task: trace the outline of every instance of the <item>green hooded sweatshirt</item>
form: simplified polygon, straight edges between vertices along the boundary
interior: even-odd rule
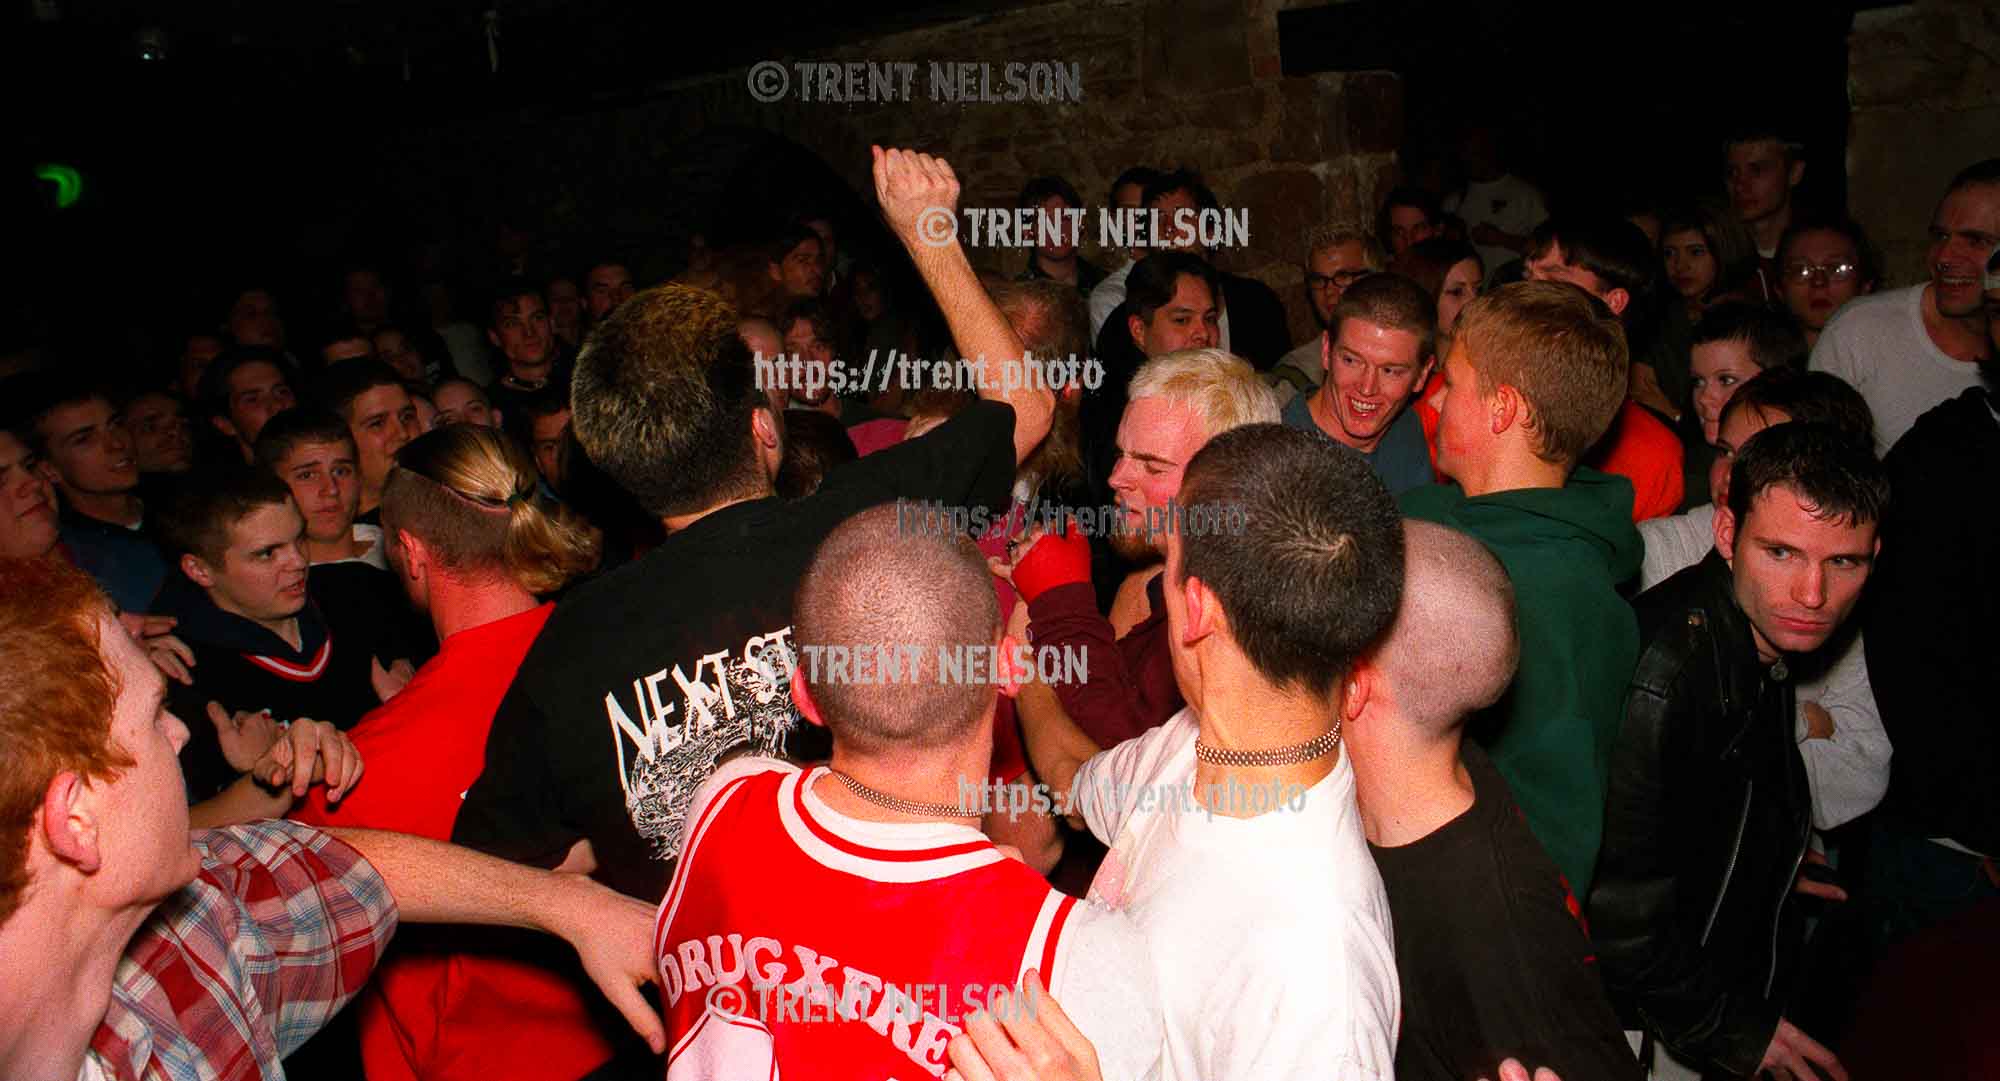
[[[1528,821],[1579,902],[1587,898],[1601,838],[1609,762],[1640,648],[1635,614],[1616,587],[1637,575],[1644,545],[1631,519],[1635,490],[1625,478],[1578,467],[1564,488],[1512,490],[1470,498],[1456,484],[1432,485],[1407,491],[1399,501],[1405,515],[1458,529],[1487,545],[1506,570],[1515,589],[1520,660],[1515,680],[1497,704],[1472,719],[1468,733],[1485,746]]]

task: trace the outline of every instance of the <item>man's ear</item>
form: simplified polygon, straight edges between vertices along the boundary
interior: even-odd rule
[[[101,846],[98,830],[98,821],[87,795],[89,790],[78,774],[66,770],[54,776],[45,792],[41,805],[40,826],[51,853],[83,874],[94,874],[101,865]]]
[[[1201,579],[1190,575],[1180,583],[1186,615],[1186,622],[1182,631],[1182,645],[1191,647],[1222,628],[1225,622],[1219,601],[1213,592]]]
[[[1733,511],[1726,505],[1716,507],[1713,525],[1713,531],[1716,549],[1733,569],[1737,523]]]
[[[1486,401],[1490,419],[1491,433],[1496,436],[1519,424],[1524,424],[1527,413],[1525,403],[1517,389],[1507,384],[1500,384]]]
[[[211,422],[217,431],[232,441],[239,438],[236,428],[226,416],[217,415],[211,417]]]
[[[1802,181],[1806,166],[1804,160],[1792,162],[1788,171],[1788,188],[1796,188]]]
[[[1601,298],[1614,315],[1621,317],[1631,301],[1631,295],[1626,289],[1614,287],[1606,292]]]
[[[406,530],[398,529],[395,533],[396,543],[401,552],[401,561],[404,574],[413,581],[420,577],[420,569],[427,569],[429,560],[427,547],[424,542]]]
[[[180,569],[187,578],[204,589],[213,588],[215,584],[214,574],[209,566],[197,556],[188,553],[181,556]]]
[[[1146,324],[1137,314],[1133,313],[1127,315],[1127,327],[1134,346],[1143,352]]]
[[[1332,334],[1330,330],[1322,330],[1321,335],[1321,345],[1320,356],[1322,365],[1323,383],[1330,381],[1331,349]]]
[[[1380,675],[1370,655],[1356,661],[1345,679],[1337,689],[1339,696],[1339,715],[1344,723],[1351,724],[1357,720],[1377,694]]]
[[[1012,699],[1018,695],[1023,685],[1034,678],[1033,655],[1032,647],[1003,632],[999,640],[993,668],[992,677],[1000,694]]]
[[[763,405],[753,407],[752,420],[752,432],[753,438],[758,446],[774,451],[782,450],[782,423],[774,411]]]
[[[793,706],[812,724],[822,727],[827,727],[820,709],[811,696],[806,677],[804,665],[795,665],[790,682],[790,686]]]
[[[771,262],[767,264],[767,273],[772,281],[782,284],[783,280],[781,265],[775,262]]]
[[[501,343],[496,331],[492,329],[487,329],[487,337],[491,345],[496,348],[500,347]]]

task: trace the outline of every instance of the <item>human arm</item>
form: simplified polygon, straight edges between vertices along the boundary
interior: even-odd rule
[[[1799,748],[1811,783],[1815,828],[1828,831],[1864,814],[1880,803],[1889,786],[1892,750],[1869,680],[1863,635],[1857,633],[1842,647],[1823,677],[1798,687]]]
[[[651,948],[655,907],[616,892],[584,876],[532,868],[431,839],[382,831],[329,828],[327,832],[358,850],[386,883],[404,922],[495,925],[533,929],[560,937],[577,950],[586,972],[656,1054],[665,1050],[664,1025],[637,988],[656,979],[657,963]]]
[[[1018,993],[998,992],[988,1002],[988,1009],[965,1017],[964,1032],[953,1039],[947,1049],[952,1068],[945,1075],[948,1081],[1101,1081],[1102,1077],[1095,1048],[1048,993],[1037,971],[1029,970]]]
[[[300,718],[282,730],[253,764],[219,793],[190,807],[190,826],[194,829],[216,828],[261,819],[283,817],[313,785],[326,784],[328,803],[336,803],[358,783],[365,766],[361,756],[347,736],[329,723]],[[221,708],[211,703],[211,720]],[[217,719],[219,730],[228,723]],[[238,714],[239,718],[258,715]]]
[[[949,163],[924,153],[871,146],[876,193],[889,226],[908,252],[942,312],[964,358],[980,363],[979,396],[1009,405],[1014,411],[1015,462],[1024,461],[1047,434],[1054,415],[1054,396],[1043,379],[1028,379],[1027,360],[1020,338],[985,291],[959,243],[955,228],[942,228],[956,219],[960,187]]]

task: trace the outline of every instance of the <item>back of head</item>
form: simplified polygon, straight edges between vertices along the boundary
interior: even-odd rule
[[[1392,272],[1381,272],[1366,276],[1347,288],[1333,310],[1329,332],[1337,340],[1344,320],[1352,318],[1384,329],[1402,331],[1415,335],[1419,342],[1418,364],[1431,357],[1435,347],[1437,299],[1414,280]]]
[[[231,463],[193,472],[175,487],[155,518],[154,527],[161,550],[171,563],[178,563],[183,555],[192,555],[213,567],[221,565],[229,544],[231,527],[258,508],[286,503],[292,498],[288,486],[268,468]]]
[[[1787,365],[1804,367],[1807,349],[1803,332],[1796,321],[1788,312],[1742,301],[1724,301],[1705,310],[1693,329],[1691,345],[1696,346],[1722,341],[1741,343],[1748,351],[1751,360],[1761,370]]]
[[[1851,438],[1845,431],[1828,424],[1795,422],[1775,425],[1756,434],[1737,451],[1730,475],[1729,508],[1741,528],[1751,506],[1765,490],[1779,486],[1790,490],[1821,519],[1859,525],[1881,522],[1890,500],[1890,481],[1886,470],[1873,454],[1871,445]]]
[[[532,594],[550,594],[597,564],[599,537],[561,508],[545,505],[537,491],[535,467],[524,451],[502,433],[482,426],[452,425],[424,434],[400,449],[384,487],[381,506],[382,528],[392,536],[404,531],[422,541],[440,567],[454,577],[467,582],[494,576],[510,579]]]
[[[635,497],[650,514],[663,517],[700,510],[722,499],[759,494],[764,482],[751,440],[750,419],[754,409],[770,407],[757,385],[750,352],[737,333],[738,313],[714,293],[670,284],[640,292],[596,325],[578,358],[572,386],[573,432],[593,462]]]
[[[1457,732],[1471,713],[1495,703],[1511,682],[1520,656],[1514,620],[1514,590],[1504,568],[1480,542],[1465,534],[1435,523],[1412,519],[1404,522],[1406,554],[1402,600],[1389,633],[1373,654],[1389,685],[1402,723],[1433,739]]]
[[[1402,521],[1394,501],[1365,458],[1323,437],[1276,424],[1257,424],[1216,435],[1187,465],[1180,498],[1190,523],[1180,531],[1180,579],[1199,578],[1215,593],[1227,618],[1236,646],[1271,685],[1329,699],[1355,660],[1390,626],[1402,593],[1404,550]]]
[[[1573,285],[1556,282],[1520,282],[1504,285],[1471,301],[1461,312],[1454,333],[1454,349],[1462,348],[1477,377],[1479,394],[1490,397],[1501,384],[1516,388],[1526,404],[1538,456],[1549,462],[1574,464],[1608,429],[1626,397],[1628,381],[1629,353],[1623,328],[1606,304]]]
[[[1542,258],[1553,246],[1560,247],[1567,265],[1584,268],[1597,276],[1607,289],[1621,289],[1636,296],[1653,280],[1656,262],[1651,244],[1638,226],[1624,219],[1610,216],[1551,217],[1531,234],[1530,259]]]
[[[1154,396],[1187,408],[1203,421],[1204,429],[1211,437],[1245,424],[1279,424],[1282,413],[1274,392],[1247,361],[1221,349],[1208,348],[1178,351],[1151,358],[1136,370],[1128,386],[1127,401]]]
[[[403,380],[394,370],[379,360],[363,358],[337,364],[327,369],[315,383],[314,396],[318,403],[351,423],[353,406],[356,399],[370,390],[383,386],[403,387]]]
[[[1852,385],[1830,373],[1805,370],[1787,365],[1764,370],[1738,388],[1725,406],[1719,420],[1725,423],[1736,410],[1747,409],[1773,420],[1830,425],[1864,446],[1873,446],[1872,412],[1866,401]]]
[[[1128,274],[1126,300],[1127,310],[1149,324],[1157,310],[1172,302],[1182,276],[1191,276],[1203,282],[1209,289],[1212,301],[1219,306],[1222,302],[1220,280],[1214,268],[1202,258],[1183,252],[1155,252],[1137,261]]]
[[[276,470],[300,446],[310,444],[354,444],[351,428],[341,416],[327,409],[315,407],[295,407],[274,415],[260,431],[255,446],[256,459],[267,469]]]
[[[783,455],[774,485],[780,498],[789,499],[801,498],[817,490],[828,472],[840,465],[856,460],[858,456],[852,440],[838,418],[814,410],[786,410]]]
[[[1470,260],[1480,267],[1483,276],[1484,264],[1476,249],[1465,241],[1436,237],[1415,243],[1394,259],[1388,269],[1414,281],[1434,299],[1441,294],[1450,270],[1462,262]]]
[[[940,653],[992,646],[1000,629],[998,606],[984,559],[970,539],[948,530],[901,530],[897,505],[886,504],[860,512],[838,526],[820,546],[795,595],[793,633],[812,694],[838,745],[854,753],[877,754],[951,746],[967,736],[997,696],[992,684],[947,679],[939,664]],[[866,680],[839,678],[832,668],[833,650],[872,654],[874,675]],[[906,667],[893,679],[882,672],[879,663],[894,656]]]
[[[60,772],[72,771],[89,781],[110,781],[134,762],[112,738],[111,723],[119,683],[102,653],[100,618],[111,615],[111,605],[87,574],[59,558],[0,560],[0,666],[9,674],[0,684],[0,772],[0,926],[19,908],[29,887],[30,834],[50,783]]]

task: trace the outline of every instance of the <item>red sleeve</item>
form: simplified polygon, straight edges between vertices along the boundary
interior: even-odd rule
[[[1633,517],[1635,522],[1677,513],[1685,493],[1682,443],[1668,426],[1628,398],[1604,438],[1597,446],[1595,468],[1625,477],[1632,483],[1635,494]]]
[[[1148,676],[1145,654],[1151,639],[1116,639],[1112,625],[1096,610],[1094,590],[1090,583],[1078,583],[1053,588],[1029,604],[1033,645],[1081,650],[1085,675],[1081,681],[1055,684],[1054,688],[1068,715],[1102,747],[1108,748],[1153,728],[1179,708],[1177,687],[1172,692],[1173,703],[1162,702],[1157,680]],[[1148,595],[1155,605],[1161,603],[1149,586]]]

